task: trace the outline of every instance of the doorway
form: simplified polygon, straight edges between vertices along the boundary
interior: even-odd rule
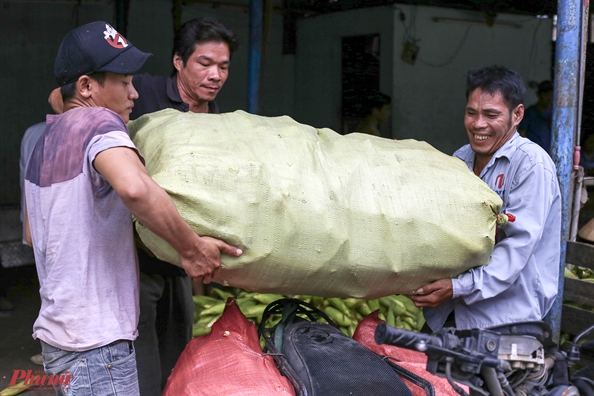
[[[375,34],[342,37],[341,42],[342,52],[341,61],[341,133],[346,134],[354,131],[357,125],[367,114],[365,107],[366,98],[371,94],[379,91],[380,77],[380,34]]]

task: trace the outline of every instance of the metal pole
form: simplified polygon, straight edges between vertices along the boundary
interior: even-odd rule
[[[250,0],[249,29],[249,47],[248,70],[248,88],[247,92],[248,112],[254,114],[258,114],[259,110],[260,80],[260,75],[262,48],[263,20],[263,0]]]
[[[569,220],[570,228],[568,241],[576,241],[579,225],[579,215],[581,207],[581,198],[584,174],[584,169],[576,164],[580,157],[581,143],[581,127],[583,103],[584,83],[586,63],[586,58],[588,39],[589,15],[589,7],[588,0],[584,0],[581,16],[582,23],[580,31],[580,42],[581,46],[579,55],[580,57],[580,78],[578,86],[578,106],[577,113],[578,115],[576,133],[574,143],[576,147],[574,153],[574,174],[572,190],[573,194],[571,210],[571,216]]]
[[[560,338],[561,316],[564,282],[564,273],[567,243],[569,235],[569,209],[571,205],[571,183],[573,164],[574,141],[580,116],[578,106],[580,91],[582,82],[581,69],[582,31],[584,6],[584,0],[558,0],[558,16],[556,40],[555,75],[555,83],[553,107],[552,136],[552,157],[556,165],[562,199],[561,254],[559,266],[560,272],[557,297],[551,310],[545,319],[551,326],[553,340],[558,342]]]
[[[573,195],[571,199],[572,199],[571,208],[571,215],[569,219],[569,223],[570,225],[568,241],[576,241],[578,232],[579,220],[579,215],[582,203],[581,203],[584,175],[584,168],[580,166],[577,166],[577,169],[574,169],[574,174],[572,186],[571,190]],[[576,136],[576,143],[578,139]]]

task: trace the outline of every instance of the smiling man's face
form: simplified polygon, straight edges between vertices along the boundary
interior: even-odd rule
[[[488,162],[497,150],[503,146],[514,134],[517,126],[523,118],[524,108],[522,104],[511,110],[500,92],[490,93],[478,88],[469,94],[466,108],[464,122],[468,135],[471,148],[476,154],[476,160],[481,170]]]

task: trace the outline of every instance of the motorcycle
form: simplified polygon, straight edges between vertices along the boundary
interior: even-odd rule
[[[387,344],[423,352],[428,358],[426,368],[428,372],[447,379],[455,391],[462,396],[594,396],[594,365],[587,365],[569,374],[580,361],[581,352],[592,353],[592,345],[590,341],[580,345],[580,340],[594,329],[594,325],[587,329],[576,337],[566,350],[560,350],[552,340],[550,326],[543,322],[526,322],[486,329],[457,330],[453,328],[445,328],[431,335],[388,326],[385,322],[377,326],[374,336],[377,344]],[[470,391],[469,395],[459,384],[465,384]]]

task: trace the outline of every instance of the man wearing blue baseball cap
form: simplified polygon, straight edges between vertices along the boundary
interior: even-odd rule
[[[106,22],[94,22],[72,30],[63,40],[57,54],[54,71],[64,102],[64,113],[47,116],[47,127],[32,153],[25,177],[26,212],[25,227],[28,243],[33,246],[40,284],[41,308],[33,329],[33,337],[40,340],[46,373],[62,380],[54,384],[57,394],[112,395],[138,395],[139,391],[133,342],[136,337],[139,313],[138,290],[138,268],[133,235],[132,215],[176,249],[189,276],[208,281],[220,271],[220,254],[240,255],[242,251],[214,238],[198,236],[182,219],[168,195],[150,177],[144,167],[142,157],[129,137],[126,125],[138,94],[132,83],[132,77],[150,55],[140,51]]]

